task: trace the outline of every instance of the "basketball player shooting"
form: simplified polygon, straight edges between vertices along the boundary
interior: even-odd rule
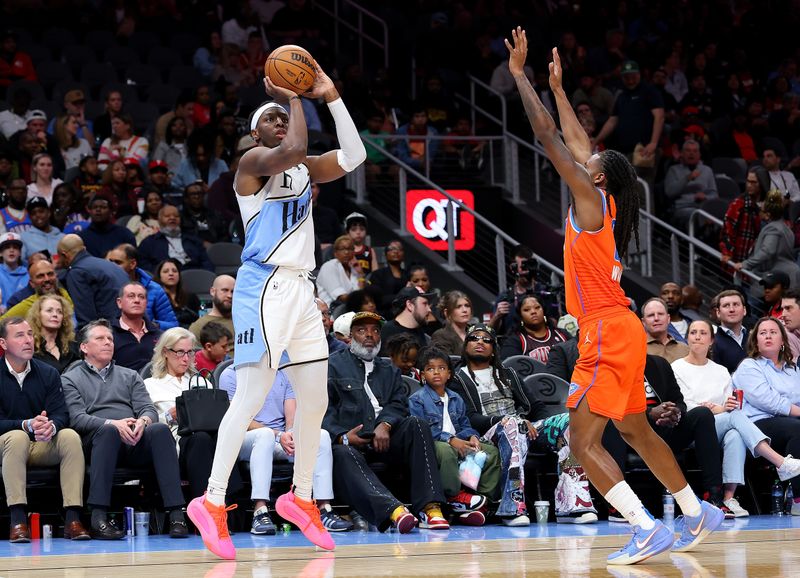
[[[309,540],[323,549],[334,550],[334,542],[320,520],[320,513],[312,499],[312,479],[319,442],[321,422],[327,407],[327,370],[328,348],[309,272],[315,268],[310,179],[320,183],[332,181],[357,168],[367,157],[355,125],[331,80],[315,61],[316,78],[306,97],[324,98],[335,122],[340,149],[317,156],[307,156],[307,129],[300,98],[294,91],[275,85],[267,75],[264,82],[267,93],[276,99],[259,107],[250,118],[251,135],[258,145],[244,154],[235,177],[234,187],[245,227],[245,242],[235,288],[233,318],[236,335],[235,359],[237,388],[229,408],[220,425],[215,454],[206,494],[191,501],[186,512],[200,531],[207,548],[222,559],[235,559],[235,550],[227,529],[226,489],[229,476],[236,461],[248,426],[263,404],[280,367],[288,373],[296,394],[297,410],[294,428],[295,456],[293,488],[276,500],[276,509],[280,516],[298,526]]]
[[[512,31],[513,44],[504,40],[510,53],[509,64],[534,133],[571,193],[571,204],[565,226],[564,261],[567,310],[578,319],[580,329],[579,358],[572,377],[567,405],[570,409],[571,448],[598,492],[629,521],[635,534],[628,545],[608,557],[608,564],[634,564],[671,548],[674,552],[689,552],[719,526],[725,516],[721,510],[695,496],[665,442],[652,430],[645,413],[644,369],[646,358],[646,339],[642,323],[629,308],[629,302],[620,285],[622,266],[633,233],[638,247],[638,218],[639,202],[636,173],[624,155],[612,149],[593,155],[591,143],[579,123],[562,87],[560,57],[554,47],[549,82],[555,97],[565,140],[561,139],[553,119],[545,108],[522,70],[527,56],[527,33],[519,27]],[[610,418],[627,443],[641,456],[662,484],[673,494],[684,515],[682,527],[676,522],[680,536],[676,542],[672,531],[650,515],[625,480],[621,471],[602,444],[602,434]],[[661,415],[659,419],[680,420],[680,414]]]

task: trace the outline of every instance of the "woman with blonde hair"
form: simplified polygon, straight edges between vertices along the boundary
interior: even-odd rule
[[[53,177],[54,166],[52,157],[47,153],[39,153],[34,156],[31,163],[31,182],[27,187],[27,198],[42,197],[47,201],[48,206],[52,204],[53,193],[56,187],[64,181]]]
[[[77,136],[80,127],[77,115],[68,113],[57,118],[54,128],[54,135],[59,147],[67,170],[78,166],[82,158],[93,154],[92,147],[88,141]]]
[[[196,373],[194,361],[195,337],[189,330],[177,326],[164,332],[155,346],[152,361],[152,376],[143,381],[159,415],[159,421],[169,426],[177,443],[182,473],[189,482],[191,498],[203,495],[211,469],[216,442],[216,433],[202,432],[195,432],[179,437],[178,430],[179,425],[175,399],[189,389],[190,381]],[[231,478],[230,492],[235,492],[242,484],[233,482],[238,476],[235,468]],[[207,385],[203,377],[198,376],[202,386]]]
[[[52,366],[61,373],[72,363],[80,359],[80,354],[75,337],[72,304],[62,296],[54,294],[49,294],[34,301],[27,315],[27,320],[33,332],[34,340],[34,357]]]
[[[438,305],[441,316],[446,325],[432,334],[431,344],[450,355],[461,355],[466,335],[467,326],[472,316],[472,304],[470,298],[463,292],[459,290],[451,290],[443,295]]]

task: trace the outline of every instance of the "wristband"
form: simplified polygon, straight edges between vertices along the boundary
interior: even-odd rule
[[[341,436],[341,444],[344,446],[349,446],[349,440],[346,432]]]

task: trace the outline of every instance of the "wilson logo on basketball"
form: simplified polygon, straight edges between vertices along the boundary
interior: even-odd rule
[[[313,68],[312,64],[309,59],[300,53],[294,52],[290,54],[293,61],[298,61],[304,64],[310,68]]]

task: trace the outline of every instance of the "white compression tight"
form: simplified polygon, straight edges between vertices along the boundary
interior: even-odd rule
[[[262,407],[275,379],[276,371],[269,366],[265,355],[259,363],[242,365],[236,369],[236,390],[230,406],[220,425],[215,454],[206,497],[212,504],[223,505],[230,473],[235,464],[249,424]],[[327,360],[292,366],[285,369],[293,388],[297,401],[297,409],[294,425],[295,454],[294,477],[295,495],[302,500],[311,500],[314,466],[319,444],[321,422],[327,408]]]

